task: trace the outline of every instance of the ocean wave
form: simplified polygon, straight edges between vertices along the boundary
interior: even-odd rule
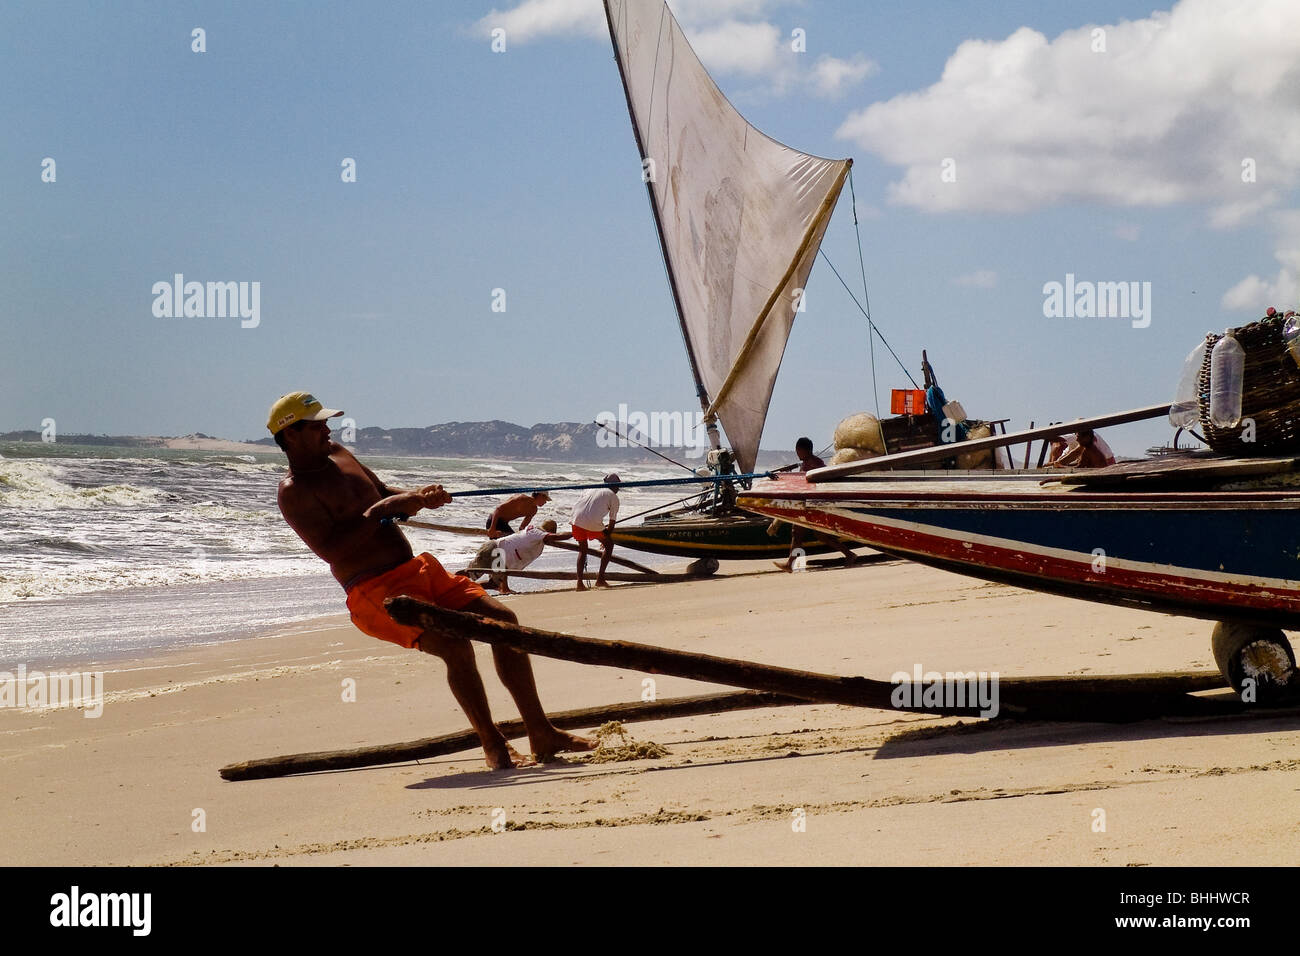
[[[272,461],[258,461],[252,456],[235,456],[235,460],[216,459],[209,463],[224,470],[246,475],[281,474],[287,470],[286,462],[282,460]]]
[[[168,565],[127,564],[118,562],[86,562],[78,564],[75,574],[59,573],[54,569],[0,573],[0,606],[4,603],[139,588],[160,588],[177,585],[203,582],[249,580],[273,575],[308,574],[320,570],[321,563],[312,556],[301,558],[276,558],[241,562],[192,560],[188,562]]]
[[[166,493],[156,488],[117,483],[97,486],[76,487],[58,479],[62,471],[56,467],[33,461],[6,461],[0,471],[0,506],[15,508],[43,510],[68,509],[88,509],[108,507],[135,507],[149,505],[166,498]]]
[[[63,551],[80,554],[102,554],[105,549],[97,545],[82,541],[59,537],[39,537],[26,540],[25,545],[39,549],[45,549],[57,551]]]
[[[214,521],[252,522],[262,524],[280,524],[284,521],[279,514],[266,510],[246,510],[232,507],[215,502],[207,501],[186,507],[186,515]],[[187,520],[184,516],[176,520]]]

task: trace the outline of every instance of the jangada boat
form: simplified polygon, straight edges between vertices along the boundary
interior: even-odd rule
[[[606,15],[678,321],[710,444],[707,460],[712,475],[749,474],[754,468],[776,376],[821,242],[853,161],[815,157],[777,142],[751,125],[726,99],[698,59],[663,0],[605,0]],[[769,535],[770,520],[737,510],[733,485],[716,482],[700,502],[613,531],[615,546],[691,558],[783,558],[790,552],[790,528]],[[887,447],[909,447],[938,440],[918,424],[929,417],[914,414],[881,423]],[[808,542],[809,554],[833,550],[820,542]],[[722,447],[718,424],[724,428],[731,449]]]
[[[679,324],[711,446],[707,461],[714,474],[750,473],[754,467],[776,375],[821,241],[851,166],[851,159],[824,159],[795,150],[765,136],[738,113],[710,78],[663,0],[605,0],[605,10]],[[770,521],[736,511],[729,484],[699,505],[614,530],[616,546],[696,558],[783,558],[790,549],[790,533],[768,536]],[[731,449],[723,449],[717,424],[724,426]]]
[[[1208,452],[1077,471],[988,474],[877,471],[891,466],[890,458],[763,481],[739,497],[741,507],[814,529],[831,532],[912,561],[980,578],[1073,597],[1219,621],[1211,641],[1216,661],[1232,685],[1241,690],[1249,677],[1260,695],[1275,694],[1294,679],[1295,655],[1280,629],[1300,626],[1300,458],[1289,456],[1242,459]],[[1132,413],[1128,420],[1163,413],[1167,405]],[[892,456],[895,467],[908,465],[909,456]],[[1029,431],[994,440],[1023,441]]]

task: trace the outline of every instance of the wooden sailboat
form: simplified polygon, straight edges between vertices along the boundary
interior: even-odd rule
[[[750,473],[754,466],[774,384],[805,285],[852,160],[815,157],[779,143],[749,124],[721,93],[700,62],[663,0],[605,0],[605,11],[679,324],[711,448],[706,459],[714,474]],[[790,549],[790,532],[768,535],[770,521],[737,511],[729,486],[700,506],[614,531],[616,546],[689,557],[740,558],[784,557]],[[722,447],[719,425],[725,430],[730,449]]]
[[[939,452],[920,451],[812,471],[806,475],[761,482],[739,497],[742,507],[816,530],[839,534],[890,554],[958,573],[1061,595],[1218,621],[1211,641],[1215,660],[1233,687],[1264,697],[1291,695],[1297,682],[1295,654],[1281,629],[1300,626],[1300,459],[1293,456],[1242,459],[1206,452],[1174,460],[1158,459],[1074,472],[1024,472],[980,477],[884,470],[912,466]],[[1140,420],[1166,414],[1168,404],[985,440],[986,444],[1016,443],[1062,430]]]

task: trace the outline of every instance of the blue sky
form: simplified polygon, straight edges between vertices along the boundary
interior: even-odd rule
[[[35,428],[52,416],[61,431],[260,437],[270,401],[289,389],[308,388],[364,426],[413,426],[453,420],[580,421],[617,408],[694,411],[695,404],[610,44],[596,0],[530,0],[524,3],[6,3],[0,10],[0,429]],[[1012,427],[1170,400],[1184,359],[1205,332],[1252,321],[1268,305],[1296,308],[1300,258],[1300,20],[1291,1],[1191,2],[1002,3],[697,0],[672,4],[716,81],[748,119],[771,136],[819,156],[852,156],[871,307],[877,324],[915,376],[925,347],[947,392],[976,417],[1011,418]],[[823,446],[840,417],[873,407],[866,324],[823,261],[818,263],[775,390],[763,445],[788,448],[805,432]],[[1136,329],[1128,318],[1046,318],[1043,286],[1069,274],[1080,280],[1150,282],[1150,326]],[[260,320],[155,317],[153,285],[180,272],[189,280],[260,282]],[[822,246],[856,291],[861,283],[847,191]],[[1115,432],[1111,445],[1134,454],[1170,433],[1156,423]],[[908,381],[876,342],[880,402]],[[344,157],[356,159],[356,183],[340,181]],[[506,52],[491,51],[492,27],[505,29]],[[207,52],[191,51],[193,28],[204,28]],[[790,51],[792,30],[805,31],[807,52]],[[493,289],[506,290],[506,312],[492,311]],[[41,181],[44,158],[55,160],[55,182]],[[956,183],[940,178],[945,159],[955,161]]]

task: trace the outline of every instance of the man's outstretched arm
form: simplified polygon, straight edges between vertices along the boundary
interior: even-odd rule
[[[363,516],[368,519],[379,519],[402,516],[409,517],[426,508],[431,509],[437,508],[450,502],[452,496],[444,490],[441,485],[431,485],[417,491],[403,492],[386,497],[368,508]]]

